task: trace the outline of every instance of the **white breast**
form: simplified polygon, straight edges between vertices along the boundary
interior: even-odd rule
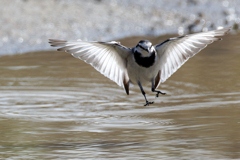
[[[128,57],[127,64],[127,69],[128,73],[131,83],[136,84],[139,80],[142,85],[143,85],[147,83],[151,83],[152,81],[156,76],[159,70],[159,66],[160,66],[156,61],[152,66],[148,68],[140,66],[136,63],[132,55]]]

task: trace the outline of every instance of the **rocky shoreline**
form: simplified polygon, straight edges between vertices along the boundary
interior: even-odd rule
[[[166,0],[157,1],[148,1],[148,3],[142,0],[138,1],[128,0],[93,0],[89,1],[77,0],[73,0],[69,1],[65,0],[43,0],[39,1],[29,0],[0,0],[0,24],[4,24],[0,26],[0,55],[5,55],[33,51],[48,50],[52,49],[47,42],[49,38],[68,39],[76,40],[77,39],[97,41],[105,41],[114,40],[126,37],[135,36],[156,36],[168,34],[185,34],[191,32],[196,32],[214,29],[220,26],[234,26],[234,29],[238,29],[238,25],[240,21],[240,13],[236,6],[240,6],[240,1],[228,0],[213,0],[209,1],[203,0],[186,0],[188,1],[175,0],[170,3]]]

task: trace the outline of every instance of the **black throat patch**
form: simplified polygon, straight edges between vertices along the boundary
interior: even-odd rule
[[[155,56],[155,52],[151,53],[150,57],[143,57],[142,58],[141,53],[139,53],[136,49],[134,53],[134,58],[137,64],[143,67],[149,68],[150,67],[154,64],[156,55]]]

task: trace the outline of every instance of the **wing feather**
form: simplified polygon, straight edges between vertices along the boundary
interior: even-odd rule
[[[228,28],[224,28],[207,32],[203,32],[184,36],[172,38],[169,39],[160,44],[155,45],[156,50],[158,55],[158,59],[160,62],[160,69],[159,73],[160,79],[157,85],[155,84],[156,88],[162,83],[164,82],[186,62],[187,60],[195,55],[203,49],[209,44],[214,43],[212,42],[220,40],[222,39],[218,37],[228,34],[231,29],[231,27],[226,27]],[[159,80],[159,77],[155,77],[158,78]]]
[[[124,87],[125,90],[127,94],[129,93],[128,89],[129,79],[126,66],[127,66],[127,60],[126,62],[127,57],[131,54],[131,50],[128,48],[121,45],[117,42],[111,41],[113,42],[97,42],[75,41],[69,41],[53,39],[49,39],[49,43],[54,47],[61,47],[56,50],[60,51],[64,51],[71,54],[73,56],[82,60],[91,65],[102,74],[115,82],[120,86]]]

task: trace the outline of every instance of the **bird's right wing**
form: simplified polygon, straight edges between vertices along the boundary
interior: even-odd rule
[[[129,93],[129,79],[126,67],[127,63],[126,58],[131,54],[131,50],[128,48],[123,46],[118,42],[113,41],[111,42],[97,42],[75,41],[68,41],[52,39],[49,39],[49,43],[54,47],[61,47],[57,50],[60,51],[64,51],[71,54],[75,57],[80,59],[91,65],[102,74],[104,75],[115,82],[120,86],[124,86],[123,87],[128,95]]]
[[[220,36],[226,35],[231,29],[231,27],[226,27],[228,28],[224,28],[216,30],[188,35],[179,37],[171,38],[165,41],[160,44],[155,45],[156,50],[158,55],[158,59],[160,64],[159,73],[156,78],[155,81],[155,88],[157,88],[160,84],[160,83],[164,82],[185,63],[188,59],[192,57],[199,52],[209,44],[210,44],[215,41],[221,40]]]

